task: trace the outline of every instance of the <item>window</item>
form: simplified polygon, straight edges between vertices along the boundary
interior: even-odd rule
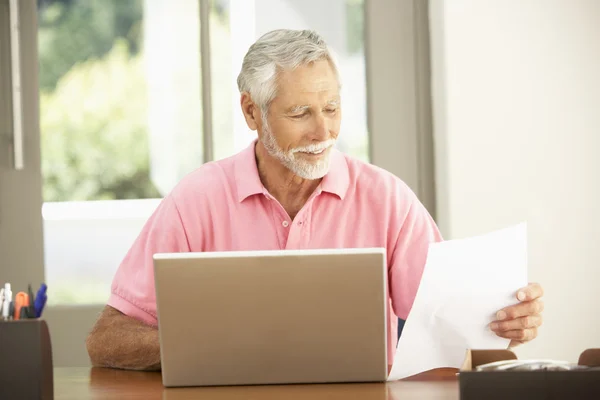
[[[192,0],[100,0],[90,1],[44,0],[39,3],[39,44],[40,118],[43,188],[43,206],[46,279],[53,292],[49,300],[55,303],[98,303],[107,300],[111,279],[125,253],[160,200],[185,174],[202,163],[200,60],[198,1]]]
[[[42,154],[44,239],[46,281],[53,289],[52,304],[104,303],[108,297],[111,280],[121,260],[159,201],[185,175],[203,163],[202,105],[199,0],[39,0],[39,35],[40,125]],[[244,54],[252,42],[265,32],[278,28],[315,29],[325,37],[337,56],[342,80],[343,119],[338,148],[368,162],[365,67],[363,35],[363,0],[212,0],[210,4],[211,101],[212,105],[214,159],[227,157],[247,146],[256,134],[248,130],[240,110],[236,80]]]

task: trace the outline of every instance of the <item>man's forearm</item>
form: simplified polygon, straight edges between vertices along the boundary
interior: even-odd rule
[[[160,351],[158,330],[132,318],[126,316],[111,307],[107,307],[96,323],[86,342],[87,348],[93,366],[99,366],[138,370],[160,370]]]

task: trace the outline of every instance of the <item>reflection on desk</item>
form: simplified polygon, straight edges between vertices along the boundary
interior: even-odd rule
[[[359,399],[370,400],[403,400],[433,398],[443,400],[455,400],[459,398],[456,369],[442,369],[428,372],[400,381],[385,383],[320,384],[308,385],[237,386],[219,387],[166,388],[162,385],[161,374],[157,372],[140,372],[101,368],[55,368],[54,373],[54,384],[55,400],[76,400],[100,399],[104,400],[138,398],[148,400],[184,400],[202,398],[207,398],[220,400],[257,399],[266,400],[283,399],[290,400],[305,399],[318,400],[322,399],[345,400]]]

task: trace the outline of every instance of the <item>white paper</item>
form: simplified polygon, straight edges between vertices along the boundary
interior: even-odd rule
[[[527,225],[523,223],[515,226],[472,238],[447,241],[430,245],[426,264],[413,306],[404,326],[388,380],[397,380],[436,368],[447,367],[459,368],[463,362],[467,349],[504,349],[508,347],[510,340],[498,337],[488,326],[495,318],[495,313],[504,307],[518,303],[516,296],[517,290],[527,285]]]

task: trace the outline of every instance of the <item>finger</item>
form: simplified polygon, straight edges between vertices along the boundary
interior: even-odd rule
[[[518,341],[525,342],[533,340],[537,337],[537,328],[531,328],[533,329],[516,330],[501,332],[497,332],[496,334],[501,337]]]
[[[533,300],[524,302],[511,306],[505,308],[501,310],[496,314],[496,318],[498,321],[514,319],[525,316],[533,315],[537,315],[541,314],[544,308],[544,303],[540,300]]]
[[[496,332],[503,332],[507,331],[528,329],[540,327],[542,323],[542,317],[539,315],[530,315],[510,320],[502,321],[495,321],[490,324],[490,329]]]
[[[522,288],[517,291],[517,299],[520,301],[529,301],[534,300],[543,296],[543,289],[540,284],[536,283],[530,283],[527,287]]]
[[[511,342],[509,344],[509,349],[512,348],[516,347],[525,343],[524,341],[516,340],[511,340]]]

